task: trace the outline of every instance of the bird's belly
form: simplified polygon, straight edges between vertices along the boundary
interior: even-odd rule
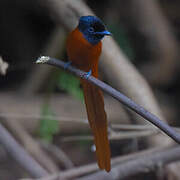
[[[67,45],[67,54],[70,61],[72,61],[73,65],[74,65],[82,70],[87,71],[88,71],[91,69],[97,68],[98,64],[99,57],[101,53],[101,49],[102,45],[100,41],[97,45],[93,45],[88,42],[80,36],[74,33],[68,38]]]
[[[96,65],[97,65],[98,61],[100,55],[99,48],[98,49],[95,47],[90,46],[88,47],[83,45],[77,44],[76,43],[76,48],[74,48],[70,49],[70,53],[68,53],[68,56],[70,60],[75,65],[79,68],[85,71],[89,71],[91,69]]]

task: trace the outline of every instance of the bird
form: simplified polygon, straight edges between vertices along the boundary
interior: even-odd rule
[[[97,17],[88,15],[89,16],[82,16],[79,18],[79,22],[76,28],[69,34],[67,38],[67,42],[66,46],[68,59],[71,64],[76,67],[86,72],[87,72],[87,79],[89,75],[91,75],[98,79],[98,64],[102,49],[102,44],[101,40],[106,36],[112,35],[106,28],[103,22]],[[90,83],[85,79],[80,79],[83,91],[86,108],[89,123],[93,133],[94,137],[94,141],[96,148],[96,157],[98,164],[99,168],[108,172],[111,170],[111,164],[110,160],[111,156],[110,145],[108,138],[108,126],[107,117],[104,106],[104,100],[102,92],[99,88],[94,85]]]

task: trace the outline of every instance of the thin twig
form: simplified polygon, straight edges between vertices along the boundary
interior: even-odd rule
[[[111,123],[110,125],[112,129],[120,131],[136,131],[153,130],[159,130],[154,126],[150,125],[146,125],[128,124],[123,124]],[[56,121],[67,123],[80,123],[89,125],[88,124],[88,120],[85,118],[77,118],[69,116],[56,116],[46,115],[48,116],[44,116],[44,117],[49,119],[53,121],[55,120]],[[8,113],[0,113],[0,117],[3,118],[23,119],[41,119],[41,116],[37,114],[26,114]],[[173,129],[180,132],[180,128],[178,127],[171,126]]]
[[[127,139],[138,138],[150,136],[158,134],[159,131],[155,129],[154,130],[150,129],[152,130],[139,131],[123,132],[114,132],[110,133],[109,137],[108,135],[109,140],[122,140]],[[72,141],[89,140],[93,140],[93,137],[91,136],[87,136],[81,135],[83,136],[78,135],[80,136],[69,136],[61,137],[61,141],[66,142]]]
[[[27,170],[32,177],[37,178],[42,177],[48,175],[48,172],[40,165],[25,151],[21,145],[17,142],[16,141],[6,129],[0,124],[0,142],[6,149],[9,153],[23,168]]]
[[[145,124],[146,125],[140,124],[142,125],[132,124],[134,125],[130,124],[121,124],[113,123],[115,124],[111,124],[111,128],[115,130],[117,130],[128,131],[126,130],[131,131],[138,130],[139,131],[144,130],[142,131],[147,130],[152,130],[156,128],[154,126]]]
[[[50,143],[45,142],[41,141],[40,140],[40,144],[49,152],[63,165],[66,169],[69,169],[74,167],[74,164],[73,163],[67,155],[58,147]]]
[[[86,118],[82,119],[84,118],[77,118],[69,116],[65,116],[55,117],[50,115],[46,115],[45,117],[44,115],[44,118],[52,119],[52,121],[56,120],[55,121],[65,122],[69,123],[68,122],[72,123],[71,122],[86,124],[88,124],[88,120]],[[0,113],[0,118],[6,118],[21,119],[38,119],[38,120],[42,118],[42,116],[41,116],[38,114],[25,114],[9,113]]]
[[[154,126],[150,125],[140,125],[132,124],[134,125],[128,124],[119,124],[115,123],[117,124],[111,124],[111,128],[114,130],[125,131],[138,131],[153,130],[160,130]],[[169,126],[178,132],[180,132],[180,128],[179,127],[171,126]]]
[[[70,72],[79,77],[85,79],[91,83],[102,89],[104,91],[113,97],[132,110],[143,117],[150,122],[160,129],[170,137],[180,144],[180,134],[178,133],[172,128],[167,124],[162,121],[156,116],[153,114],[149,112],[141,106],[137,104],[129,98],[115,89],[108,85],[98,79],[97,79],[92,76],[89,76],[87,79],[86,72],[80,70],[72,66],[69,66],[65,68],[65,62],[46,56],[41,56],[36,62],[36,63],[41,64],[47,64],[52,65],[56,67],[62,68],[69,71]]]

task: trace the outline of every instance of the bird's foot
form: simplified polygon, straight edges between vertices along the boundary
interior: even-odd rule
[[[84,79],[88,79],[89,77],[90,75],[91,77],[92,71],[91,69],[90,71],[86,73],[84,77],[86,78]]]

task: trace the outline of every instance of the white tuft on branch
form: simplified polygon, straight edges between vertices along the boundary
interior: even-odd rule
[[[36,63],[38,64],[42,63],[46,63],[50,58],[47,56],[41,56],[37,59]]]
[[[2,75],[6,75],[7,69],[9,65],[7,62],[3,61],[2,57],[0,55],[0,74]]]

